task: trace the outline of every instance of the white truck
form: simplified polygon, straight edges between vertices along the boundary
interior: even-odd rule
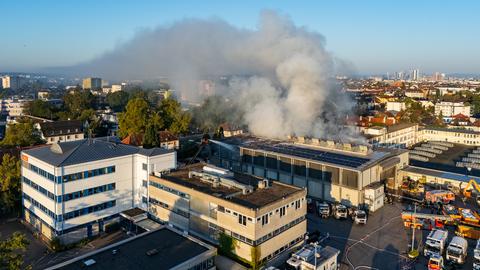
[[[443,256],[444,251],[447,239],[448,239],[448,231],[433,229],[429,234],[426,240],[424,247],[424,256],[426,257],[430,257],[430,256],[435,254],[441,256]]]
[[[366,224],[367,222],[367,215],[365,211],[357,209],[357,210],[354,211],[352,215],[352,220],[357,224]]]
[[[476,246],[474,250],[473,266],[473,270],[480,270],[480,240],[477,240]]]
[[[458,264],[463,264],[465,261],[467,255],[468,243],[466,239],[462,237],[458,236],[454,236],[447,248],[446,253],[446,260],[454,262]]]
[[[346,206],[341,204],[338,204],[334,206],[334,212],[333,214],[336,219],[338,219],[342,218],[346,219],[348,215],[347,207]]]
[[[330,205],[327,203],[323,203],[317,202],[316,204],[318,213],[322,218],[326,218],[330,216]]]
[[[286,270],[337,270],[338,266],[337,260],[340,253],[340,251],[332,247],[326,246],[327,247],[322,247],[315,243],[313,244],[308,244],[304,246],[298,251],[292,254],[291,258],[287,260]]]

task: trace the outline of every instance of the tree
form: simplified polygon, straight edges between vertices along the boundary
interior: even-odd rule
[[[21,184],[20,161],[15,157],[8,154],[4,154],[2,158],[2,162],[0,165],[0,192],[0,200],[1,204],[5,209],[4,210],[10,211],[20,206],[16,203],[20,201],[21,189]]]
[[[176,100],[172,98],[162,100],[159,110],[159,113],[162,120],[165,128],[174,134],[179,134],[187,132],[191,121],[191,115],[187,112],[182,111],[181,104]]]
[[[19,146],[23,147],[26,146],[30,146],[38,144],[43,143],[38,133],[35,129],[32,122],[28,120],[19,120],[19,122],[15,124],[8,124],[6,131],[5,138],[1,141],[0,146]]]
[[[23,259],[23,255],[17,251],[25,251],[29,243],[25,235],[18,232],[15,232],[11,237],[3,241],[0,241],[0,269],[16,270],[21,269],[24,263]],[[28,269],[29,267],[25,267]]]
[[[58,115],[64,120],[69,118],[72,119],[77,119],[81,115],[84,110],[91,109],[94,105],[95,98],[90,91],[78,90],[74,90],[76,91],[66,93],[63,99],[66,112]]]
[[[149,105],[144,99],[140,98],[134,98],[129,101],[126,107],[126,111],[124,113],[120,113],[118,117],[119,119],[119,137],[125,137],[134,134],[139,134],[144,133],[148,121],[149,115]]]
[[[35,100],[33,101],[28,103],[25,109],[26,110],[26,114],[33,116],[50,119],[54,118],[54,110],[52,106],[49,103],[42,100]]]
[[[106,101],[113,111],[118,112],[120,112],[124,110],[129,100],[129,95],[127,92],[123,91],[117,91],[119,92],[111,93],[107,94],[106,99]]]
[[[149,123],[146,128],[145,134],[143,138],[143,147],[146,148],[160,147],[160,142],[159,138],[158,131],[153,123]]]

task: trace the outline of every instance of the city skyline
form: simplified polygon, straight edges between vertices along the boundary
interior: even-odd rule
[[[278,3],[267,1],[260,4],[252,2],[237,4],[227,4],[215,1],[198,3],[185,1],[179,4],[143,2],[135,4],[116,0],[114,5],[109,1],[99,2],[87,1],[63,3],[52,1],[48,3],[24,2],[13,2],[5,3],[5,10],[12,10],[0,19],[3,25],[9,25],[3,34],[7,37],[2,44],[4,49],[0,54],[0,72],[14,71],[25,72],[42,71],[46,68],[71,66],[92,60],[110,51],[127,42],[140,32],[170,25],[186,18],[214,19],[223,20],[236,27],[248,29],[256,29],[260,12],[266,9],[275,10],[290,17],[295,24],[322,35],[325,39],[326,49],[347,63],[352,71],[359,74],[382,74],[403,70],[418,69],[423,73],[478,73],[480,65],[475,59],[480,58],[480,53],[475,48],[479,38],[472,34],[479,19],[474,15],[478,3],[449,3],[438,5],[431,0],[420,3],[408,2],[401,5],[371,1],[367,3],[346,2],[341,4],[333,3]]]

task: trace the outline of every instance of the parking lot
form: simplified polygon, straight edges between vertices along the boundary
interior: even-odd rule
[[[350,218],[346,220],[337,220],[332,217],[324,219],[315,214],[308,214],[308,231],[311,232],[318,230],[323,234],[329,234],[320,245],[335,247],[341,251],[339,259],[340,269],[427,269],[427,260],[422,254],[413,262],[406,257],[411,244],[412,236],[412,230],[404,227],[401,217],[401,211],[409,205],[398,203],[387,204],[376,212],[369,214],[367,225],[357,225],[352,222]],[[447,269],[472,269],[473,250],[476,242],[468,239],[469,247],[467,261],[463,266],[453,266],[447,265]],[[415,246],[422,253],[422,246],[430,231],[426,230],[416,230]],[[455,235],[454,228],[448,228],[449,232],[448,244]]]

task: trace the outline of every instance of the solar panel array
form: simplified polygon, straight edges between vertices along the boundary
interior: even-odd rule
[[[316,149],[297,147],[293,145],[283,144],[267,145],[269,144],[252,144],[245,146],[249,148],[256,149],[294,156],[312,160],[320,161],[355,168],[359,167],[366,163],[370,161],[370,159],[353,156],[345,155],[337,153],[329,152]]]
[[[474,149],[469,153],[468,153],[466,157],[463,157],[461,161],[457,161],[456,163],[456,167],[465,168],[467,168],[480,169],[480,147],[476,147],[478,148]]]

